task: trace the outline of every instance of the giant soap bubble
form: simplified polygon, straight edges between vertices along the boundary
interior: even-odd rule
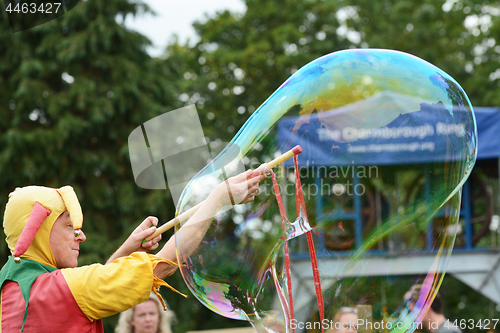
[[[441,283],[447,261],[452,249],[459,220],[461,188],[470,173],[476,158],[476,127],[471,105],[465,92],[453,78],[438,68],[414,56],[397,51],[368,49],[335,52],[315,60],[298,70],[257,109],[232,140],[231,149],[224,150],[186,186],[178,204],[178,214],[203,201],[215,185],[238,173],[238,165],[253,169],[298,144],[303,148],[296,165],[290,160],[275,169],[276,181],[269,177],[261,183],[260,191],[253,202],[227,207],[207,222],[191,221],[181,227],[191,228],[202,241],[196,248],[187,246],[186,232],[177,234],[176,243],[182,274],[191,291],[205,306],[225,317],[250,321],[259,332],[299,331],[306,328],[327,331],[333,324],[334,315],[344,306],[358,308],[358,317],[375,326],[372,331],[414,331],[412,323],[419,320],[430,305]],[[418,284],[422,286],[416,295],[406,292]]]

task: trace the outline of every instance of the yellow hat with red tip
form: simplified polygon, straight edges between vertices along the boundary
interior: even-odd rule
[[[3,225],[7,243],[16,262],[20,262],[20,258],[24,258],[36,261],[48,266],[57,267],[55,258],[50,247],[50,233],[53,225],[59,215],[68,210],[75,230],[80,230],[83,222],[83,217],[80,205],[76,194],[71,186],[65,186],[59,189],[37,186],[26,186],[28,187],[18,188],[9,195],[9,199],[5,209]]]

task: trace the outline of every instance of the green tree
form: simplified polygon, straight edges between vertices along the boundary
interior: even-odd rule
[[[346,26],[350,29],[359,33],[360,39],[359,45],[363,47],[394,49],[415,55],[437,66],[455,78],[467,93],[474,106],[500,106],[499,87],[500,83],[499,62],[500,47],[496,42],[500,37],[500,7],[498,3],[485,0],[442,0],[438,1],[386,0],[377,1],[361,0],[341,0],[345,6],[342,11]]]
[[[336,34],[340,24],[335,14],[340,7],[335,1],[320,1],[284,0],[278,1],[246,0],[247,10],[244,15],[234,15],[227,11],[221,12],[203,24],[198,22],[194,26],[201,40],[193,47],[181,46],[175,43],[169,46],[165,63],[182,56],[188,66],[183,74],[184,81],[183,86],[184,90],[180,91],[179,100],[187,104],[195,103],[201,112],[205,133],[211,140],[221,139],[228,142],[248,118],[288,77],[305,64],[325,54],[350,47],[352,43],[344,36]]]

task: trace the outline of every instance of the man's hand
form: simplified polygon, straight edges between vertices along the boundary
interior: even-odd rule
[[[252,170],[248,170],[235,176],[230,178],[224,182],[217,186],[217,188],[209,195],[212,196],[218,204],[219,208],[226,206],[235,205],[250,202],[254,200],[255,196],[258,192],[259,186],[259,182],[266,178],[265,172],[270,169],[262,166],[254,171]]]
[[[148,252],[157,248],[161,239],[161,234],[147,242],[143,243],[142,242],[145,238],[150,236],[156,231],[156,227],[158,223],[158,218],[150,216],[145,219],[132,233],[128,238],[112,256],[108,259],[107,264],[118,258],[122,257],[127,256],[135,252],[141,251]]]
[[[152,235],[155,231],[158,223],[158,218],[151,216],[149,216],[138,226],[124,244],[128,242],[127,246],[129,250],[132,250],[131,253],[139,251],[149,252],[158,248],[159,244],[158,244],[161,239],[161,234],[154,238],[144,243],[142,243],[144,239]]]
[[[258,168],[254,170],[250,177],[251,178],[252,178],[259,175],[267,175],[271,173],[271,169],[268,168],[266,163],[262,163]]]

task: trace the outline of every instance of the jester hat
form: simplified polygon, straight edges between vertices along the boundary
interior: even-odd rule
[[[42,264],[57,268],[57,264],[49,243],[51,230],[56,220],[64,211],[68,210],[75,230],[80,230],[83,222],[83,217],[80,205],[76,194],[71,186],[65,186],[59,189],[37,186],[28,186],[21,188],[17,188],[14,192],[10,193],[8,202],[5,209],[3,225],[6,236],[6,240],[12,255],[16,258],[24,258],[36,261]]]

